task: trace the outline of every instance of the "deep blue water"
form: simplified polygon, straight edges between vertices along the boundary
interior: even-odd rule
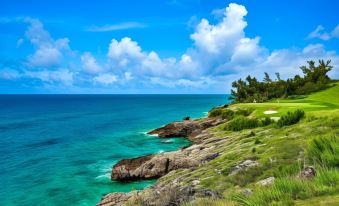
[[[210,108],[227,102],[227,95],[0,95],[0,205],[95,205],[104,194],[115,191],[129,191],[133,189],[141,189],[155,182],[153,181],[146,181],[124,184],[110,181],[110,173],[112,165],[121,159],[165,151],[175,150],[190,143],[181,137],[172,139],[170,144],[162,144],[162,139],[152,136],[146,135],[145,132],[175,120],[181,120],[184,116],[203,117]]]

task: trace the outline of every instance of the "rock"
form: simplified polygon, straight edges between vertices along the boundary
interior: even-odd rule
[[[206,197],[214,199],[221,198],[221,195],[217,192],[207,189],[203,189],[200,191],[197,192],[199,193],[204,197]]]
[[[242,162],[238,165],[232,168],[231,168],[230,172],[231,174],[235,174],[241,171],[251,167],[259,166],[259,163],[255,161],[251,160],[246,160]]]
[[[125,193],[121,192],[117,192],[115,193],[111,193],[106,195],[102,198],[101,202],[96,205],[97,206],[121,206],[125,205],[126,202],[134,195],[135,195],[135,192]]]
[[[214,153],[216,154],[211,154],[206,156],[203,160],[203,162],[208,162],[218,157],[219,155],[219,153]]]
[[[190,118],[189,116],[186,117],[185,118],[184,116],[183,121],[187,121],[191,119]]]
[[[193,180],[192,183],[192,185],[196,186],[196,185],[200,184],[200,180]]]
[[[166,125],[160,128],[148,132],[149,135],[153,135],[157,134],[158,136],[162,138],[181,137],[186,137],[195,136],[201,133],[202,131],[203,130],[213,126],[215,126],[224,122],[225,121],[217,118],[203,118],[205,119],[187,120],[186,120],[182,122],[174,122]]]
[[[275,178],[274,177],[271,177],[264,179],[256,183],[257,184],[263,186],[268,186],[273,184],[275,180]]]
[[[150,155],[142,157],[122,160],[113,167],[112,172],[111,179],[120,181],[125,182],[137,180],[142,180],[153,179],[158,178],[164,175],[173,170],[179,169],[192,168],[199,166],[199,161],[189,157],[179,151],[175,152],[167,152],[155,155]]]
[[[253,193],[253,191],[251,189],[245,188],[242,192],[243,195],[248,196],[252,195]]]
[[[316,171],[314,167],[309,166],[305,167],[300,173],[300,176],[301,178],[310,179],[316,176]]]
[[[133,175],[129,172],[132,171],[133,171],[140,167],[144,162],[146,162],[154,157],[154,155],[146,155],[148,156],[144,156],[130,159],[125,159],[120,161],[113,167],[111,177],[112,180],[119,180],[130,181],[134,180],[133,177]]]

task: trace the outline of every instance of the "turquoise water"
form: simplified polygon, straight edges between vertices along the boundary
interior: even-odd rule
[[[184,116],[199,117],[204,116],[210,108],[227,102],[227,95],[0,95],[0,205],[94,205],[101,199],[102,195],[115,191],[129,191],[133,189],[141,189],[154,183],[154,181],[144,181],[127,184],[110,181],[110,173],[112,165],[121,159],[165,151],[175,150],[190,143],[182,138],[173,138],[169,144],[162,143],[162,139],[152,136],[146,135],[145,132],[175,120],[181,120]]]

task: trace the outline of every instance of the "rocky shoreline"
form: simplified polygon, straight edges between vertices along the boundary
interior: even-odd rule
[[[217,151],[218,145],[227,139],[214,138],[213,134],[206,129],[216,126],[227,121],[220,118],[209,118],[191,119],[187,117],[182,121],[171,123],[147,133],[151,135],[156,135],[161,138],[183,137],[187,138],[192,142],[191,146],[172,152],[165,152],[158,154],[154,154],[128,159],[123,159],[113,166],[112,170],[111,179],[115,181],[126,182],[141,180],[156,179],[160,178],[155,185],[140,191],[134,191],[127,193],[122,193],[116,192],[105,195],[97,206],[121,206],[126,204],[129,200],[138,201],[142,201],[142,205],[173,205],[173,200],[176,204],[189,201],[198,196],[211,196],[215,197],[220,195],[214,192],[194,187],[198,182],[194,182],[189,186],[183,186],[179,183],[184,180],[184,177],[178,178],[169,182],[163,180],[173,172],[179,170],[193,170],[219,156]],[[165,200],[161,197],[161,203],[158,197],[162,194],[166,196]],[[177,191],[173,193],[168,191]]]

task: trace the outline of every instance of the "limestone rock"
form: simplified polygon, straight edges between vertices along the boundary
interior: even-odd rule
[[[271,177],[264,179],[256,183],[259,185],[266,186],[272,185],[274,183],[275,179],[274,177]]]
[[[199,161],[196,160],[187,156],[183,153],[179,151],[175,152],[167,152],[155,155],[150,155],[142,157],[130,159],[126,159],[119,162],[113,167],[112,172],[111,179],[120,181],[125,182],[137,180],[141,180],[152,179],[158,178],[164,175],[173,170],[180,169],[189,168],[193,168],[199,166]]]
[[[316,176],[316,171],[314,167],[309,166],[305,168],[300,172],[300,176],[301,178],[310,179]]]
[[[244,161],[232,168],[231,169],[231,174],[236,174],[241,171],[246,169],[249,168],[257,166],[259,166],[259,163],[253,160],[246,160]]]

